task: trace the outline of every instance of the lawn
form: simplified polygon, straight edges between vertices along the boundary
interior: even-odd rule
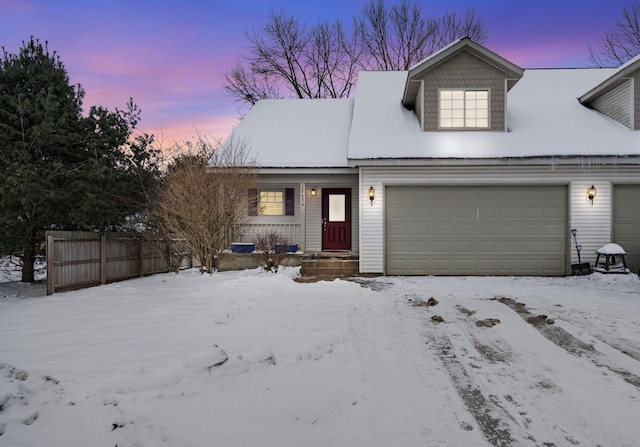
[[[601,275],[560,278],[468,277],[378,277],[302,284],[293,280],[299,269],[292,267],[273,275],[256,270],[202,275],[192,270],[154,276],[46,297],[37,295],[35,288],[4,287],[0,292],[0,445],[13,446],[350,446],[638,446],[640,431],[640,281],[636,275]]]

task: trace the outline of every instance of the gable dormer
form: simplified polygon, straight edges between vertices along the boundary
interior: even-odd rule
[[[414,110],[423,131],[471,130],[478,131],[507,131],[506,115],[507,93],[523,75],[524,70],[466,37],[460,39],[420,62],[409,70],[402,103],[406,108]]]
[[[640,109],[640,54],[620,67],[613,75],[579,98],[581,104],[600,112],[623,125],[631,130],[640,130],[640,114],[634,112]]]

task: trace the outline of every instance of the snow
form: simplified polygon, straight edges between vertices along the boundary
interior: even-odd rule
[[[259,167],[347,167],[346,152],[353,107],[353,99],[277,99],[275,100],[261,100],[254,106],[233,131],[232,138],[236,141],[247,142]]]
[[[300,268],[286,268],[275,275],[255,270],[200,275],[194,270],[158,275],[83,290],[30,298],[0,293],[0,446],[245,446],[249,445],[306,446],[451,446],[636,445],[640,435],[640,281],[636,275],[600,275],[560,278],[468,277],[381,277],[311,283],[294,282]]]
[[[601,247],[596,250],[596,253],[606,255],[625,255],[626,253],[624,249],[619,245],[614,243],[608,243]]]
[[[581,105],[578,98],[619,73],[619,69],[592,68],[588,69],[526,69],[524,75],[507,94],[507,132],[497,131],[466,132],[462,131],[444,131],[422,132],[415,114],[401,105],[408,72],[365,71],[360,73],[355,99],[287,99],[259,101],[234,130],[233,136],[247,142],[261,167],[335,168],[348,166],[357,160],[401,158],[477,158],[603,156],[622,157],[640,155],[640,135],[596,111]]]
[[[360,74],[348,152],[349,159],[408,158],[480,158],[572,156],[613,156],[640,155],[640,136],[601,114],[580,104],[576,98],[616,72],[612,69],[527,69],[522,78],[509,92],[507,98],[507,132],[497,131],[442,131],[422,132],[415,114],[400,104],[408,72],[364,72]]]

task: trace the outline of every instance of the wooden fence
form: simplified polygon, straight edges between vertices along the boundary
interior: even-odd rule
[[[47,295],[61,291],[88,287],[187,267],[191,265],[191,258],[181,241],[177,239],[169,240],[125,233],[105,233],[58,231],[49,231],[46,236],[47,242]]]

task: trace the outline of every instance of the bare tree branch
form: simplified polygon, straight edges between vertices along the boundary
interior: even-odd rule
[[[373,69],[390,70],[406,70],[439,49],[462,37],[469,37],[480,43],[486,41],[488,33],[483,22],[474,8],[469,7],[461,17],[455,10],[437,19],[425,17],[419,3],[411,3],[407,0],[402,0],[389,8],[384,0],[372,0],[364,6],[362,17],[355,22],[368,66]]]
[[[181,148],[168,170],[168,174],[159,196],[156,214],[164,232],[168,235],[177,235],[185,240],[185,244],[200,264],[202,272],[213,273],[216,267],[216,258],[221,251],[229,247],[231,232],[234,226],[243,222],[247,217],[248,193],[255,187],[257,179],[254,160],[249,157],[249,153],[246,145],[229,139],[224,145],[212,144],[201,137],[195,144],[189,144]]]
[[[590,60],[595,66],[602,67],[616,67],[625,63],[640,53],[640,2],[636,1],[627,6],[623,6],[622,14],[622,18],[616,21],[616,25],[614,29],[605,32],[599,45],[595,48],[589,44],[589,54]]]
[[[245,63],[238,63],[226,75],[226,92],[243,104],[254,105],[259,99],[287,97],[308,98],[340,98],[349,96],[356,82],[358,71],[362,69],[405,70],[457,38],[467,36],[483,44],[487,37],[486,27],[474,9],[470,8],[462,15],[453,12],[436,19],[425,17],[420,3],[402,0],[388,7],[387,0],[371,0],[364,6],[360,18],[354,18],[352,30],[347,32],[339,20],[334,22],[320,21],[313,27],[307,27],[283,12],[271,12],[266,24],[261,29],[253,29],[247,36],[251,47]]]
[[[468,7],[461,16],[455,10],[446,14],[439,18],[437,27],[438,41],[437,47],[434,51],[462,37],[468,37],[479,43],[484,43],[488,37],[488,33],[476,9],[472,7]]]
[[[280,96],[278,85],[266,75],[258,75],[252,71],[248,71],[239,61],[230,71],[225,74],[225,79],[226,83],[224,87],[226,91],[230,96],[235,97],[237,101],[253,105],[258,101],[262,99],[279,98]]]

